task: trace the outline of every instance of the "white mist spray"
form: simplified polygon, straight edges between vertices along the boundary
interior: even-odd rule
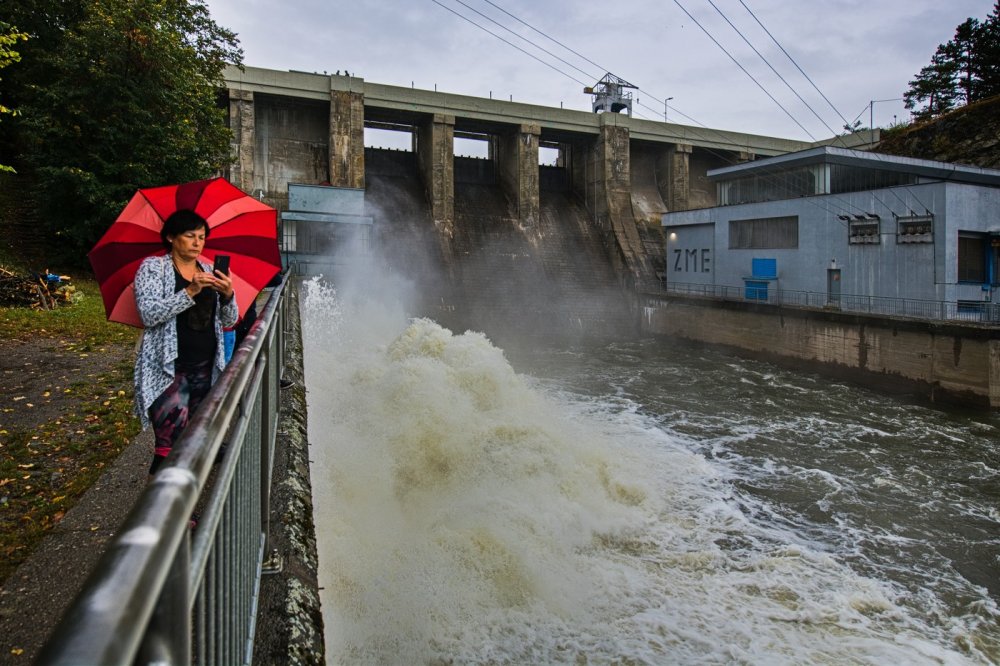
[[[456,336],[428,320],[414,320],[391,342],[369,320],[357,331],[353,314],[340,318],[334,310],[324,323],[321,317],[307,325],[309,368],[321,364],[325,372],[308,376],[311,433],[323,433],[313,440],[315,501],[320,541],[324,611],[330,654],[333,661],[419,662],[512,638],[530,617],[578,617],[595,607],[595,583],[608,572],[594,568],[591,552],[601,541],[641,527],[642,514],[634,509],[647,495],[643,486],[626,481],[611,443],[582,431],[514,373],[501,352],[478,333]],[[306,300],[307,319],[318,315],[324,296],[320,284],[311,284]],[[384,325],[390,321],[383,311],[378,317]],[[483,635],[471,642],[469,631]]]

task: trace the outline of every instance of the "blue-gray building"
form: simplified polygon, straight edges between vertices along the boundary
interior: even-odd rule
[[[285,262],[292,265],[296,275],[330,274],[336,266],[371,254],[373,218],[365,212],[364,189],[288,183],[288,209],[281,213],[281,250]]]
[[[1000,171],[947,163],[825,146],[710,171],[707,176],[717,185],[717,207],[668,213],[662,216],[667,251],[666,281],[668,289],[699,291],[728,286],[738,290],[742,298],[771,300],[777,291],[823,293],[827,304],[838,304],[849,296],[891,299],[916,299],[953,303],[956,310],[981,310],[984,303],[1000,304]]]

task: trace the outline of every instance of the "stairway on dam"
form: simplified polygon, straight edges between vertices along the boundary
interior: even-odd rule
[[[453,235],[433,223],[411,152],[368,150],[366,154],[366,209],[374,218],[376,242],[387,269],[414,282],[419,293],[414,313],[430,317],[458,332],[469,329],[481,331],[501,346],[544,340],[570,341],[592,337],[626,337],[634,334],[637,319],[631,297],[619,286],[619,278],[610,259],[603,232],[591,224],[586,208],[570,193],[557,185],[541,189],[539,221],[535,225],[523,224],[512,214],[513,206],[493,178],[490,163],[481,159],[456,169]]]

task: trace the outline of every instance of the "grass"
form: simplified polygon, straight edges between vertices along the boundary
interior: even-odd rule
[[[78,300],[71,305],[64,305],[48,311],[29,308],[0,308],[0,337],[11,339],[28,339],[40,336],[47,337],[59,337],[93,347],[103,344],[134,343],[138,336],[138,329],[107,321],[98,286],[92,279],[71,279]]]
[[[115,460],[139,429],[139,423],[132,413],[132,362],[124,361],[103,372],[82,376],[63,389],[58,416],[30,430],[0,431],[0,582],[5,581],[79,498],[97,479],[105,467]],[[86,279],[72,281],[81,296],[76,302],[48,311],[25,308],[0,308],[0,338],[25,340],[46,338],[59,340],[58,353],[83,357],[107,352],[111,346],[132,346],[139,335],[136,329],[106,321],[103,305],[95,282]]]

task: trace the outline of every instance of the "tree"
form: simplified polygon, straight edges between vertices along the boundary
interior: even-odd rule
[[[939,115],[954,108],[961,97],[967,104],[970,100],[973,87],[973,60],[975,49],[975,37],[981,27],[977,19],[969,18],[957,27],[955,37],[947,43],[938,46],[930,65],[924,67],[914,80],[909,83],[910,88],[904,95],[904,102],[907,109],[912,110],[915,118],[924,119]],[[926,102],[928,106],[913,111],[919,105]]]
[[[904,94],[905,105],[917,120],[930,118],[950,110],[960,104],[968,104],[1000,93],[1000,0],[998,0],[991,14],[983,23],[971,17],[957,27],[954,37],[945,44],[939,45],[929,65],[924,67],[916,77],[909,82],[909,89]]]
[[[216,25],[202,0],[91,0],[84,3],[80,20],[65,31],[53,51],[40,55],[45,87],[32,87],[25,99],[21,136],[25,156],[37,177],[40,212],[63,242],[57,245],[67,253],[67,260],[80,262],[137,188],[209,177],[228,162],[230,134],[218,99],[226,63],[240,64],[242,55],[233,33]]]
[[[992,12],[983,24],[978,40],[977,51],[977,75],[981,83],[979,94],[979,99],[983,99],[1000,94],[1000,0],[998,0]]]
[[[29,36],[20,49],[21,60],[4,72],[3,86],[0,90],[0,103],[17,109],[22,112],[38,91],[48,89],[57,71],[52,68],[50,55],[60,47],[66,35],[70,35],[85,13],[84,8],[90,0],[18,0],[4,4],[3,8],[4,20]],[[0,154],[18,166],[27,166],[21,156],[28,152],[19,139],[27,134],[22,126],[23,112],[21,118],[12,118],[0,126]]]
[[[7,23],[0,21],[0,70],[12,64],[20,61],[21,57],[19,53],[15,48],[19,41],[23,41],[27,39],[27,34],[19,31],[14,27]],[[16,110],[5,106],[0,101],[0,116],[7,115],[16,115]],[[14,168],[0,163],[0,171],[12,172]]]
[[[909,81],[909,89],[903,96],[905,106],[917,120],[924,120],[938,115],[954,108],[957,95],[955,84],[957,64],[945,55],[943,44],[932,58],[931,64],[924,67],[914,80]],[[920,107],[925,102],[926,106]]]

